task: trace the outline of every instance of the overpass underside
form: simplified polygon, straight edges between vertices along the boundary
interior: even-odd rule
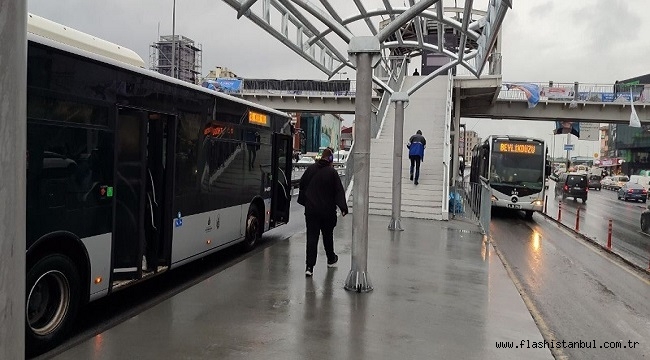
[[[245,93],[238,96],[246,100],[282,111],[289,112],[335,113],[338,114],[354,114],[356,98],[355,94],[347,95],[315,95],[265,94]],[[380,100],[379,96],[372,96],[372,104],[374,109],[378,108]]]

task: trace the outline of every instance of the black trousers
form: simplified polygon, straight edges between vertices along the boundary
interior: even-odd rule
[[[417,155],[412,155],[414,156],[409,156],[411,165],[410,166],[410,176],[414,176],[414,167],[415,169],[415,174],[414,181],[417,182],[419,178],[420,167],[421,157]]]
[[[333,260],[335,256],[333,240],[333,229],[335,228],[337,221],[336,213],[329,215],[319,215],[305,214],[307,242],[306,249],[306,266],[311,267],[315,266],[317,258],[318,248],[317,250],[320,233],[323,235],[323,243],[328,260]]]

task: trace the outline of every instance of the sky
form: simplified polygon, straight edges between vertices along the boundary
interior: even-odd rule
[[[644,21],[644,15],[650,13],[650,0],[513,0],[513,8],[507,12],[503,23],[502,68],[504,82],[537,82],[610,84],[616,81],[650,73],[650,21]],[[326,75],[244,17],[237,19],[235,10],[220,0],[176,0],[176,20],[175,33],[183,35],[202,45],[202,66],[204,75],[216,66],[227,67],[242,78],[303,79],[326,79]],[[172,27],[173,0],[28,0],[28,11],[35,14],[134,50],[149,64],[150,46],[160,35],[170,35]],[[553,146],[553,122],[504,120],[462,119],[467,129],[476,131],[484,138],[496,127],[503,133],[544,138]],[[595,142],[578,141],[574,138],[571,143],[578,145],[571,155],[590,156],[599,148]],[[330,0],[341,16],[346,17],[359,13],[351,0]],[[560,155],[567,135],[558,135],[555,140],[555,154]],[[367,9],[383,8],[381,0],[361,0]],[[367,27],[362,23],[352,26],[353,33],[358,36]],[[485,9],[488,0],[474,0],[474,7]],[[395,6],[403,6],[405,0],[389,0]],[[344,77],[353,78],[353,72],[348,70]],[[445,5],[454,3],[446,0]]]

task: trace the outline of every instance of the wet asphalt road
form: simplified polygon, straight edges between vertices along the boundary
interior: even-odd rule
[[[571,233],[539,214],[535,214],[532,221],[525,221],[522,214],[494,210],[490,228],[492,238],[502,258],[511,270],[518,287],[546,340],[557,341],[595,343],[597,349],[580,349],[576,348],[554,349],[554,355],[570,359],[638,359],[650,356],[650,276],[633,268],[612,255],[581,239],[575,239]],[[601,197],[590,195],[586,205],[590,207],[588,217],[596,217],[615,209],[619,213],[632,204],[604,205],[608,195],[613,195],[616,204],[615,193],[603,193]],[[626,348],[614,349],[601,348],[605,343],[619,341]],[[627,212],[631,213],[635,209],[629,208]]]
[[[570,198],[562,201],[561,197],[554,198],[554,182],[550,180],[550,186],[548,191],[547,214],[554,219],[558,219],[558,204],[561,200],[563,204],[561,223],[575,230],[576,214],[580,207],[579,232],[594,240],[601,245],[607,246],[608,220],[612,219],[612,250],[636,265],[644,269],[648,268],[650,261],[650,236],[640,231],[640,215],[646,208],[646,204],[640,202],[617,200],[617,191],[607,190],[589,190],[587,202],[583,204],[581,199],[576,201]]]

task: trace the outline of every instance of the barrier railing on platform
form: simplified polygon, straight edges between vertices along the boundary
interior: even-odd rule
[[[463,182],[457,182],[450,186],[449,197],[449,212],[452,219],[463,218],[475,223],[480,226],[484,234],[489,235],[489,227],[491,215],[491,190],[487,182],[481,181],[481,183]]]

